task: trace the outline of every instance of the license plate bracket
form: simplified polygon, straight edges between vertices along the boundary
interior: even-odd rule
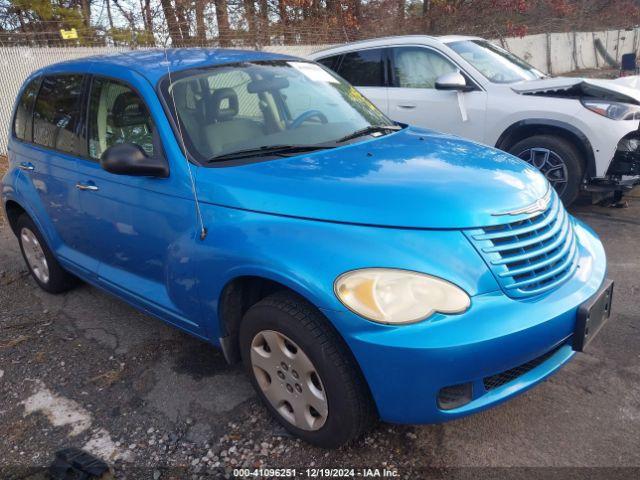
[[[613,297],[614,282],[610,279],[606,279],[599,291],[589,299],[579,306],[577,316],[573,342],[573,349],[577,351],[583,351],[595,336],[598,334],[602,327],[610,317]]]

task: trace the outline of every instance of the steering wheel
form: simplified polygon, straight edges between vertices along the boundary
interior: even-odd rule
[[[310,119],[315,117],[319,119],[322,124],[328,124],[328,119],[325,114],[318,110],[312,109],[313,110],[308,110],[302,113],[289,124],[289,129],[294,129],[298,128],[306,121]]]

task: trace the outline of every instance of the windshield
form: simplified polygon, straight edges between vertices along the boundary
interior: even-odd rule
[[[448,46],[452,49],[478,70],[491,82],[505,84],[526,80],[533,80],[543,78],[545,75],[523,60],[503,49],[489,42],[482,40],[467,40],[449,43]]]
[[[161,90],[170,109],[177,114],[186,148],[198,162],[204,163],[227,157],[235,152],[244,152],[256,149],[266,152],[278,150],[270,147],[327,145],[327,149],[354,132],[394,124],[353,87],[317,64],[299,61],[271,61],[266,62],[251,62],[180,72],[171,76],[172,84],[167,76],[161,83]]]

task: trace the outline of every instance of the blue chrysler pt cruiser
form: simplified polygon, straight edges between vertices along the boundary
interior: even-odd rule
[[[604,248],[592,230],[568,214],[545,178],[525,163],[505,153],[454,137],[392,122],[344,80],[315,63],[288,56],[226,50],[178,49],[135,52],[56,64],[34,73],[25,83],[16,102],[9,146],[10,169],[2,181],[2,203],[34,280],[47,292],[56,293],[69,289],[80,279],[108,291],[142,310],[219,347],[229,362],[242,361],[257,392],[273,415],[294,434],[323,447],[337,446],[361,434],[376,418],[396,423],[433,423],[461,417],[501,403],[546,378],[584,348],[610,315],[612,284],[607,278]]]

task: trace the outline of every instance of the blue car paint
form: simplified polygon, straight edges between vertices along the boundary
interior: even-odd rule
[[[606,259],[600,242],[590,229],[573,218],[579,242],[579,268],[572,278],[550,293],[530,299],[511,299],[501,291],[488,268],[461,230],[500,222],[493,213],[530,204],[545,193],[546,182],[534,169],[506,154],[449,136],[414,128],[330,150],[238,166],[202,167],[186,163],[157,93],[156,84],[167,72],[165,53],[152,51],[66,62],[36,73],[89,72],[127,81],[142,95],[155,122],[171,172],[167,179],[116,176],[100,169],[98,164],[10,139],[9,151],[10,169],[3,180],[2,199],[20,204],[34,220],[62,264],[76,275],[149,313],[216,345],[223,334],[218,316],[220,294],[229,281],[242,276],[257,276],[272,279],[303,295],[324,313],[351,348],[369,386],[383,420],[406,423],[439,422],[485,409],[516,395],[547,377],[573,356],[567,343],[546,362],[514,381],[487,393],[481,387],[482,378],[517,366],[567,341],[573,331],[577,307],[597,291],[605,277]],[[347,310],[332,293],[336,276],[352,269],[375,266],[410,269],[442,277],[460,286],[472,297],[470,310],[460,315],[437,314],[420,323],[404,326],[374,324]],[[172,71],[245,61],[292,58],[263,53],[205,50],[171,50],[166,53]],[[441,387],[462,382],[474,382],[474,401],[448,412],[438,409],[435,396]],[[189,167],[194,176],[208,235],[201,241],[189,176]],[[99,196],[76,190],[76,182],[99,184]],[[33,163],[35,172],[22,172],[16,167],[21,162]]]

